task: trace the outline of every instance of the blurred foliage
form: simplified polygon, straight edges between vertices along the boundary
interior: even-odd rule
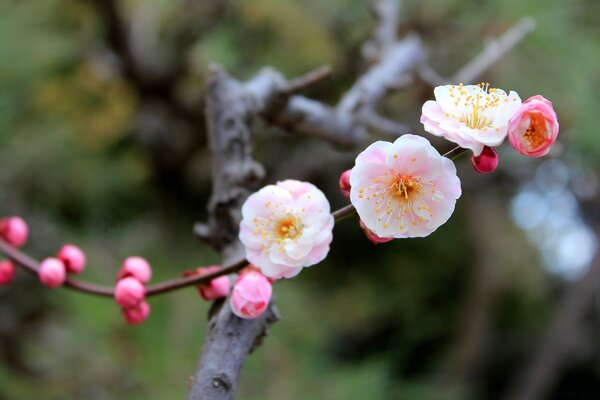
[[[283,315],[263,347],[249,358],[240,388],[240,399],[393,399],[454,400],[485,399],[503,389],[548,321],[559,284],[545,273],[521,232],[507,221],[495,228],[498,241],[496,252],[501,294],[493,314],[489,348],[475,379],[447,384],[470,281],[476,273],[473,232],[468,228],[469,211],[461,200],[451,221],[429,238],[372,246],[350,220],[338,225],[331,255],[323,264],[306,270],[298,279],[276,284],[277,303]],[[156,280],[171,277],[190,267],[216,262],[216,255],[196,243],[190,232],[194,217],[204,214],[204,198],[164,200],[164,188],[154,185],[155,167],[147,148],[131,139],[143,96],[108,63],[103,39],[106,30],[94,9],[85,0],[7,0],[0,2],[0,214],[21,213],[34,229],[29,250],[36,255],[52,254],[65,240],[82,245],[92,261],[83,278],[111,283],[121,259],[130,254],[145,254],[156,268]],[[153,316],[141,327],[124,327],[114,303],[63,290],[48,292],[30,278],[21,277],[17,286],[0,289],[0,350],[0,399],[166,399],[184,397],[198,358],[208,308],[191,289],[152,300]],[[515,89],[525,98],[540,92],[554,101],[561,124],[561,141],[576,143],[591,165],[598,164],[600,148],[595,119],[600,103],[600,26],[596,23],[600,2],[592,0],[488,0],[409,0],[403,2],[402,31],[418,30],[431,50],[432,65],[447,77],[482,49],[486,37],[498,35],[526,14],[535,17],[539,28],[495,66],[488,76],[499,87]],[[335,66],[333,79],[310,93],[334,102],[366,66],[360,60],[360,46],[370,34],[373,23],[367,3],[349,0],[231,1],[220,19],[195,42],[189,57],[192,68],[182,92],[200,91],[208,65],[216,61],[242,80],[264,66],[273,66],[291,77],[326,63]],[[324,159],[335,156],[329,147],[275,132],[260,134],[256,154],[269,168],[269,180],[299,174],[316,151]],[[162,34],[178,23],[180,1],[121,1],[126,18],[147,18]],[[385,113],[414,124],[416,132],[423,88],[416,87],[407,93],[393,95],[382,107]],[[561,388],[600,385],[599,363],[587,359],[567,370]],[[309,174],[338,206],[344,202],[335,189],[337,171],[348,166],[354,154],[348,154],[325,174],[321,167]],[[206,152],[197,154],[187,182],[206,195],[209,164]],[[504,222],[509,189],[496,184],[499,194],[489,212]],[[5,349],[14,345],[20,349],[15,358],[28,368],[20,369]],[[185,214],[178,204],[194,204],[193,215]],[[460,166],[462,176],[473,175],[467,165]]]

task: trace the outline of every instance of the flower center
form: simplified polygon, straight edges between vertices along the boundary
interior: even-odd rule
[[[533,113],[535,114],[530,114],[530,123],[528,127],[523,135],[523,137],[529,144],[532,149],[538,148],[543,145],[546,140],[547,127],[544,119],[542,115],[538,113]]]
[[[392,193],[394,196],[406,201],[415,196],[420,192],[421,186],[418,178],[414,178],[409,175],[402,175],[398,174],[393,178],[391,183]]]
[[[301,218],[293,216],[289,216],[280,220],[278,224],[275,232],[275,236],[282,240],[289,239],[294,239],[300,235],[302,231]]]
[[[508,102],[509,100],[505,93],[495,88],[490,88],[489,83],[480,83],[471,89],[465,88],[462,83],[457,86],[451,86],[449,90],[450,96],[454,101],[454,105],[456,109],[456,113],[447,113],[448,116],[464,124],[471,129],[483,129],[492,126],[495,112],[498,107],[501,103],[501,101]]]

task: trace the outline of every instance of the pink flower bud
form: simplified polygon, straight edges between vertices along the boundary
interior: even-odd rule
[[[62,261],[65,265],[67,272],[77,274],[83,271],[86,263],[86,257],[83,251],[79,247],[69,244],[65,244],[58,253],[57,258]]]
[[[25,221],[21,217],[14,216],[0,221],[0,236],[10,244],[16,247],[21,247],[26,243],[28,236],[28,227]]]
[[[234,285],[230,301],[230,305],[234,314],[241,318],[250,319],[256,318],[265,312],[272,296],[272,285],[262,273],[254,269],[250,269],[241,274]]]
[[[41,262],[38,272],[38,275],[41,281],[44,285],[48,287],[53,288],[60,286],[65,282],[66,278],[66,270],[65,266],[63,262],[55,258],[48,258]]]
[[[142,301],[137,305],[133,307],[121,310],[127,324],[134,325],[139,324],[145,321],[149,317],[150,311],[150,305],[146,301]]]
[[[117,285],[116,285],[114,297],[117,304],[124,308],[131,308],[136,306],[145,299],[145,289],[142,283],[133,277],[127,277],[118,281]]]
[[[539,95],[530,98],[522,104],[511,118],[508,133],[509,142],[516,151],[523,155],[533,157],[540,157],[548,153],[550,147],[556,140],[559,130],[559,125],[556,114],[550,101]]]
[[[13,263],[11,261],[7,260],[4,260],[0,261],[0,285],[6,285],[13,281],[15,274],[15,267]]]
[[[134,277],[139,281],[144,284],[148,283],[150,280],[152,275],[152,271],[149,263],[142,257],[133,256],[125,259],[123,263],[122,267],[117,277],[118,280],[128,277]]]
[[[214,279],[207,284],[200,284],[196,286],[199,293],[204,300],[212,300],[225,297],[229,294],[230,288],[230,280],[228,276],[224,275]],[[217,271],[222,268],[219,266],[208,266],[199,268],[189,271],[184,272],[184,276],[203,276]]]
[[[350,182],[350,177],[352,170],[353,169],[348,169],[340,175],[339,182],[339,187],[342,194],[345,198],[349,198],[350,194],[351,185]]]
[[[484,145],[482,152],[479,156],[471,156],[471,163],[475,171],[481,174],[487,174],[493,172],[497,167],[499,163],[499,158],[497,153],[495,149]]]
[[[366,226],[363,222],[364,221],[360,220],[360,226],[363,230],[364,231],[366,236],[372,243],[376,244],[385,243],[390,241],[394,239],[392,238],[382,238],[378,236],[374,233],[368,228]]]

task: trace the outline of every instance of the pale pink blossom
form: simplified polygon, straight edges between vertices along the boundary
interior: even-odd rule
[[[435,101],[431,100],[423,104],[421,120],[425,130],[437,136],[441,136],[448,140],[473,151],[476,156],[482,152],[484,146],[494,147],[500,145],[506,137],[510,120],[521,104],[520,98],[516,92],[512,91],[507,95],[502,89],[490,88],[488,84],[470,85],[460,85],[439,86],[434,89]]]
[[[39,267],[38,274],[40,280],[44,285],[48,287],[53,288],[60,286],[65,282],[66,278],[66,268],[63,262],[55,258],[48,258],[43,260]]]
[[[144,258],[136,256],[132,256],[125,259],[123,263],[120,271],[117,277],[118,280],[122,279],[126,277],[133,277],[139,281],[144,284],[148,283],[150,280],[152,275],[152,271],[150,265]]]
[[[10,244],[16,247],[21,247],[26,243],[28,236],[29,231],[28,226],[25,221],[21,218],[17,216],[13,216],[0,221],[0,237],[7,241]]]
[[[133,277],[127,277],[118,281],[116,286],[114,295],[116,303],[123,308],[130,308],[136,306],[145,299],[145,288],[142,283]]]
[[[416,135],[404,135],[392,143],[383,141],[379,141],[372,144],[358,156],[350,178],[351,186],[351,200],[365,226],[380,238],[424,237],[430,234],[449,219],[454,209],[456,201],[461,195],[460,181],[456,174],[456,168],[452,161],[440,155],[431,145],[428,140]]]
[[[508,137],[510,143],[515,150],[521,154],[533,157],[540,157],[547,154],[551,146],[555,141],[559,131],[559,125],[556,114],[550,101],[539,95],[530,98],[521,105],[512,118],[510,122]]]
[[[245,248],[247,260],[258,267],[266,276],[274,278],[289,278],[298,274],[304,268],[318,263],[326,257],[332,239],[333,217],[330,213],[330,205],[322,192],[312,184],[293,180],[287,180],[263,188],[249,197],[242,207],[242,219],[240,227],[240,239]]]
[[[149,305],[146,301],[142,301],[134,307],[122,309],[122,313],[125,320],[127,324],[134,325],[139,324],[145,321],[149,316],[151,310]]]
[[[495,149],[487,146],[485,146],[482,152],[479,156],[472,155],[471,159],[471,163],[475,171],[481,174],[487,174],[493,172],[497,167],[499,163],[499,158],[497,153]]]
[[[230,280],[227,275],[223,275],[212,280],[208,283],[204,284],[200,284],[196,286],[199,293],[204,300],[212,300],[226,297],[230,291]],[[189,271],[184,272],[184,276],[202,276],[219,271],[222,267],[214,265],[215,266],[202,267]]]
[[[394,239],[394,238],[391,237],[387,238],[382,238],[376,235],[368,228],[366,226],[362,220],[360,220],[360,226],[363,230],[368,240],[372,242],[373,244],[377,244],[386,243]]]
[[[234,314],[241,318],[249,319],[256,318],[263,314],[267,308],[272,296],[272,286],[268,279],[259,271],[253,268],[249,268],[240,274],[233,287],[232,294],[230,300],[231,308]]]
[[[350,184],[350,180],[351,169],[348,169],[341,174],[339,180],[339,187],[342,194],[345,198],[349,198],[351,185]]]
[[[60,250],[57,256],[58,259],[62,261],[67,269],[67,272],[77,274],[83,271],[86,263],[86,258],[85,254],[79,247],[69,244],[65,244]]]
[[[0,260],[0,285],[6,285],[13,281],[15,274],[15,267],[11,260]]]

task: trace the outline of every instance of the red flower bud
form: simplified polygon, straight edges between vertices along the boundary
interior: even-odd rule
[[[484,146],[482,153],[478,156],[471,156],[471,163],[475,171],[481,174],[487,174],[493,172],[497,167],[499,163],[499,158],[496,150],[488,146]]]

